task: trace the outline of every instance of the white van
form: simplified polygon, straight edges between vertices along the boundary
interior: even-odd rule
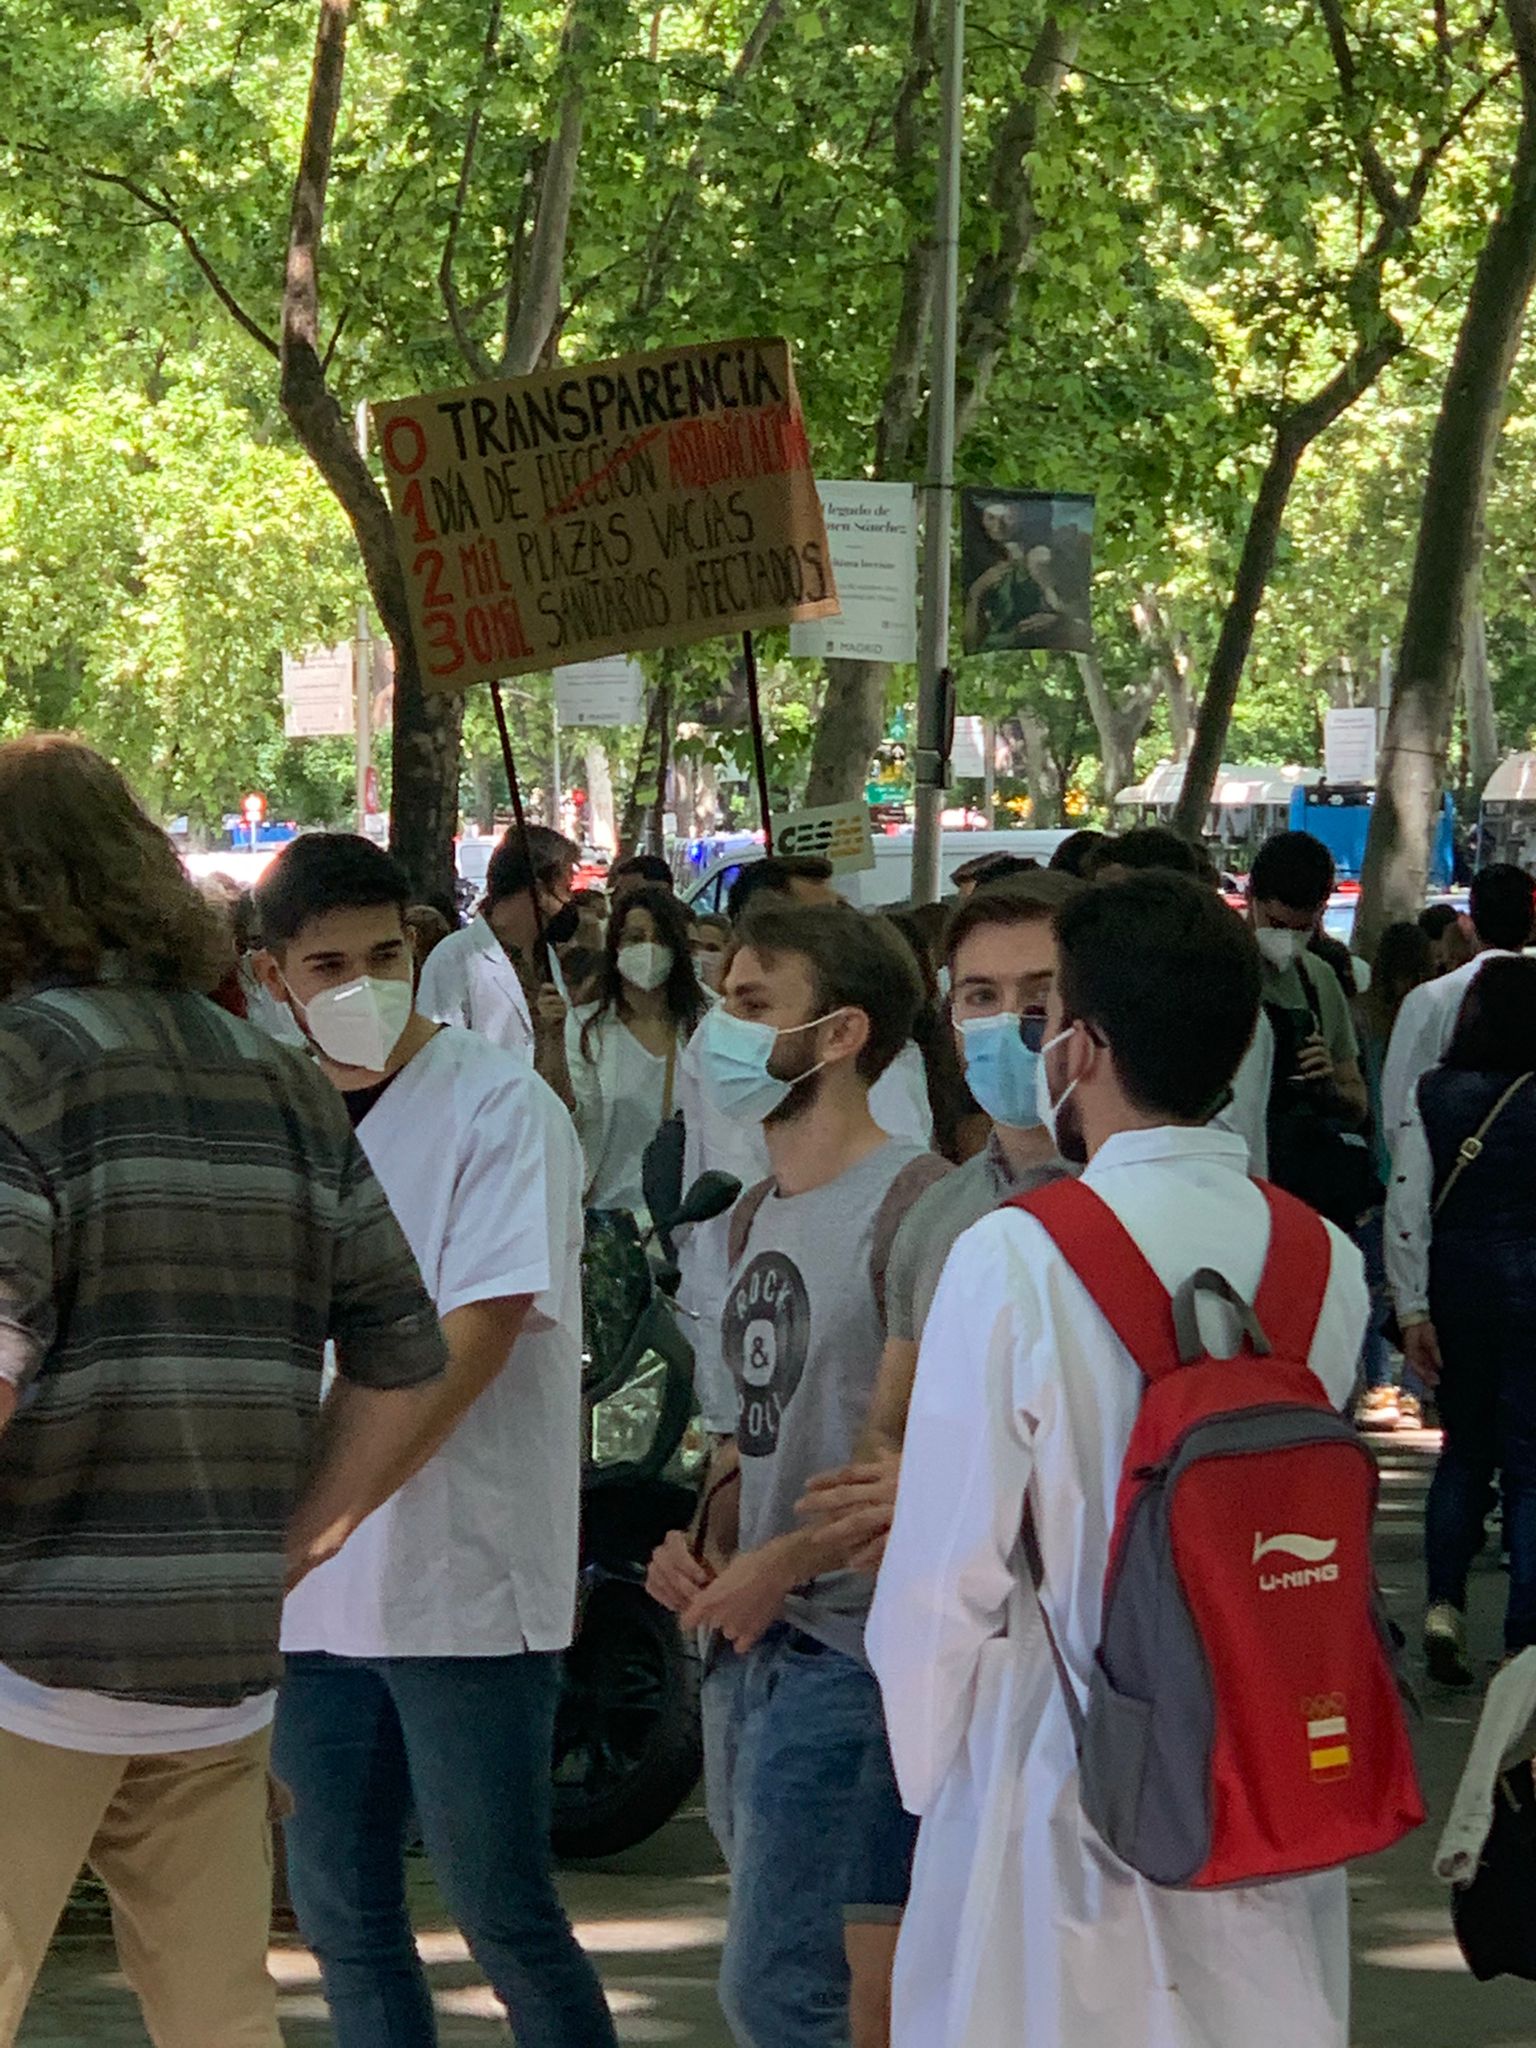
[[[1035,860],[1045,867],[1058,846],[1072,834],[1069,830],[946,831],[941,844],[941,894],[952,894],[954,870],[986,854],[999,853]],[[883,907],[911,901],[912,833],[874,837],[875,868],[839,877],[835,886],[850,902],[865,908]],[[744,866],[765,856],[762,846],[750,844],[727,850],[707,866],[692,885],[684,884],[678,892],[689,907],[699,912],[724,912],[731,886]]]

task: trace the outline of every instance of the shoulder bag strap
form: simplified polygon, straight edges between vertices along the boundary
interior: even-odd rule
[[[1475,1134],[1463,1140],[1446,1180],[1434,1199],[1432,1215],[1438,1216],[1452,1192],[1466,1171],[1481,1155],[1487,1137],[1500,1116],[1515,1096],[1533,1076],[1527,1073],[1518,1077],[1500,1097]]]
[[[1304,1202],[1264,1182],[1256,1182],[1270,1211],[1270,1235],[1265,1263],[1254,1305],[1256,1318],[1273,1351],[1282,1357],[1304,1361],[1309,1357],[1331,1271],[1331,1244],[1324,1219]]]
[[[664,1085],[664,1096],[661,1121],[664,1125],[673,1113],[676,1069],[678,1054],[678,1040],[675,1028],[667,1051]]]
[[[1007,1205],[1023,1210],[1041,1224],[1145,1376],[1152,1382],[1181,1367],[1171,1296],[1131,1236],[1106,1203],[1082,1180],[1064,1179],[1016,1197]]]
[[[730,1212],[728,1231],[728,1255],[730,1268],[734,1268],[745,1252],[752,1227],[762,1206],[775,1187],[773,1180],[769,1177],[755,1184],[741,1195]]]
[[[910,1209],[926,1190],[952,1170],[948,1162],[935,1153],[908,1160],[893,1179],[877,1212],[872,1235],[869,1271],[878,1315],[883,1328],[886,1318],[886,1278],[894,1241]]]

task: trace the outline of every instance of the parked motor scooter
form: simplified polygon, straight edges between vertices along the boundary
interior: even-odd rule
[[[672,1254],[672,1233],[721,1215],[740,1194],[739,1181],[707,1172],[668,1210],[646,1236],[617,1228],[604,1250],[600,1313],[588,1299],[582,1547],[576,1637],[565,1659],[565,1687],[555,1726],[553,1842],[560,1857],[589,1858],[615,1854],[646,1839],[666,1822],[696,1785],[702,1766],[696,1654],[673,1616],[649,1597],[644,1584],[650,1556],[669,1531],[691,1521],[710,1453],[697,1421],[692,1351],[674,1298],[681,1277]]]

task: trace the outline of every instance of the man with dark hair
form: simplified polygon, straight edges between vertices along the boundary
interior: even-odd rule
[[[1000,851],[991,851],[964,863],[955,869],[951,878],[956,890],[962,901],[968,898],[978,889],[1039,869],[1040,863],[1035,859]]]
[[[1536,885],[1523,869],[1500,862],[1479,870],[1470,888],[1468,923],[1476,950],[1471,961],[1411,991],[1403,1003],[1391,1036],[1382,1082],[1383,1132],[1390,1148],[1410,1109],[1419,1080],[1440,1060],[1452,1040],[1466,991],[1489,959],[1523,953],[1536,934]]]
[[[924,1819],[894,1980],[894,2048],[940,2048],[1018,2038],[1037,2048],[1343,2048],[1347,2030],[1348,1892],[1342,1871],[1271,1885],[1212,1892],[1159,1889],[1110,1856],[1083,1813],[1074,1718],[1092,1683],[1118,1488],[1143,1392],[1143,1372],[1041,1222],[1026,1211],[1008,1207],[975,1225],[955,1246],[927,1321],[907,1430],[897,1511],[868,1633],[906,1805]],[[1125,1232],[1169,1292],[1206,1268],[1251,1303],[1268,1253],[1271,1215],[1237,1138],[1204,1122],[1253,1034],[1261,967],[1250,931],[1208,888],[1153,872],[1081,894],[1058,915],[1059,968],[1048,1002],[1039,1107],[1066,1157],[1083,1161],[1109,1243]],[[1358,1252],[1331,1226],[1310,1366],[1340,1405],[1352,1384],[1368,1301]],[[1227,1301],[1207,1296],[1201,1334],[1217,1356],[1237,1351],[1241,1324]],[[1032,1528],[1032,1566],[1019,1536]]]
[[[704,1690],[710,1813],[732,1868],[732,1896],[719,1994],[740,2048],[876,2040],[888,1990],[892,1926],[906,1893],[912,1834],[892,1777],[878,1695],[862,1651],[869,1578],[843,1570],[796,1518],[796,1505],[811,1475],[849,1460],[878,1370],[885,1336],[884,1285],[892,1238],[909,1207],[946,1165],[916,1144],[890,1139],[870,1113],[870,1089],[909,1038],[922,994],[912,958],[887,925],[846,909],[758,908],[729,953],[722,1001],[695,1034],[700,1084],[720,1114],[764,1130],[771,1176],[743,1196],[733,1215],[722,1343],[737,1394],[733,1438],[710,1480],[710,1519],[695,1545],[675,1531],[654,1555],[648,1585],[690,1627],[715,1631],[715,1650]],[[723,1542],[712,1508],[732,1472],[739,1473],[738,1542]]]
[[[1420,912],[1417,922],[1420,929],[1431,942],[1434,974],[1443,974],[1465,965],[1475,955],[1475,944],[1469,920],[1451,903],[1439,902],[1428,906]]]
[[[570,840],[547,826],[528,826],[526,849],[516,826],[506,831],[487,867],[485,899],[473,921],[437,946],[421,971],[418,1005],[428,1018],[473,1029],[532,1064],[567,1105],[572,1100],[564,1046],[566,1003],[552,980],[549,960],[538,958],[541,914],[545,946],[555,949],[576,936],[580,919],[571,902],[573,873],[580,851]]]
[[[292,842],[259,885],[267,991],[292,1012],[342,1103],[404,1229],[441,1316],[449,1357],[408,1483],[288,1599],[282,1632],[288,1667],[278,1709],[275,1757],[297,1803],[286,1827],[289,1880],[302,1931],[320,1961],[339,2048],[433,2048],[436,2026],[406,1907],[403,1842],[415,1816],[442,1893],[527,2048],[612,2048],[613,2032],[600,1989],[554,1891],[549,1848],[553,1722],[575,1605],[581,1384],[581,1157],[570,1119],[526,1061],[470,1031],[437,1025],[413,1007],[404,874],[385,852],[359,836],[314,834]]]
[[[1258,850],[1248,882],[1249,915],[1263,962],[1263,1004],[1274,1033],[1275,1049],[1269,1104],[1269,1172],[1276,1184],[1313,1204],[1349,1228],[1371,1199],[1369,1154],[1358,1134],[1368,1114],[1368,1096],[1351,1009],[1337,973],[1310,949],[1334,886],[1335,868],[1329,849],[1309,833],[1290,831],[1275,834]]]
[[[832,886],[832,862],[816,856],[769,856],[743,865],[728,893],[726,911],[733,924],[739,924],[751,905],[764,895],[782,896],[799,905],[828,906],[842,901]]]
[[[638,853],[620,861],[609,870],[608,879],[610,897],[615,910],[625,893],[636,887],[652,885],[675,891],[675,884],[671,866],[662,856],[649,853]]]
[[[0,1794],[0,2042],[15,2042],[33,1982],[80,1869],[88,1860],[110,1895],[121,1964],[157,2048],[281,2048],[275,1993],[266,1965],[271,1910],[270,1751],[284,1589],[331,1558],[401,1482],[432,1413],[445,1355],[436,1317],[403,1235],[336,1099],[306,1060],[206,1000],[230,948],[175,854],[115,769],[79,741],[41,733],[0,747]],[[322,1404],[321,1358],[333,1342],[336,1374]]]
[[[1201,850],[1174,830],[1157,824],[1134,827],[1119,836],[1102,840],[1085,859],[1085,873],[1093,881],[1114,881],[1134,872],[1152,871],[1171,872],[1197,878],[1202,874],[1203,859]]]
[[[1048,863],[1049,871],[1061,872],[1080,879],[1086,879],[1088,862],[1107,836],[1103,832],[1090,828],[1082,828],[1071,833],[1057,846]]]

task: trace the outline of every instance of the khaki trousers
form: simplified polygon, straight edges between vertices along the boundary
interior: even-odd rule
[[[138,1998],[154,2048],[282,2048],[273,1983],[265,1968],[270,1924],[272,1862],[269,1817],[269,1731],[220,1748],[138,1757],[102,1756],[44,1746],[0,1729],[0,2048],[12,2048],[37,1974],[81,1866],[88,1862],[108,1890],[120,1965]]]

